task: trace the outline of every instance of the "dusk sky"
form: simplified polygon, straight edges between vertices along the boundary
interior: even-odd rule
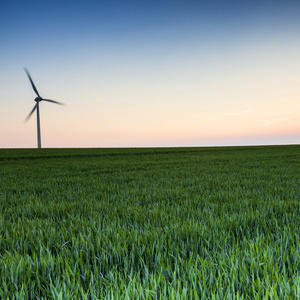
[[[40,102],[42,147],[135,147],[294,144],[300,144],[300,0],[270,1],[170,1],[80,1],[16,1],[0,0],[0,148],[35,148],[37,144],[35,113],[25,125],[24,120],[34,106],[35,94],[23,68],[27,67],[42,97],[66,103],[65,107],[46,102]]]

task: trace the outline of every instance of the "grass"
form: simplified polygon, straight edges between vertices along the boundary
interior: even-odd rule
[[[269,146],[263,147],[169,148],[143,149],[1,149],[0,154],[0,299],[300,299],[300,146]]]

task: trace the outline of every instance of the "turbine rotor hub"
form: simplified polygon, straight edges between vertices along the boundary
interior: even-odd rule
[[[34,101],[38,102],[42,101],[42,97],[36,97]]]

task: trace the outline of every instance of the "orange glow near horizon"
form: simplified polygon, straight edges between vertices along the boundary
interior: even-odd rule
[[[299,115],[296,111],[300,109],[293,100],[286,108],[283,102],[281,106],[277,103],[276,109],[270,110],[262,109],[259,105],[250,107],[241,107],[237,109],[221,107],[220,111],[207,110],[203,112],[199,109],[189,109],[185,107],[169,107],[156,105],[151,107],[141,106],[122,108],[109,108],[100,114],[96,111],[84,117],[83,112],[75,114],[74,118],[69,119],[69,124],[65,127],[64,111],[59,107],[46,114],[44,107],[42,113],[42,147],[49,147],[85,147],[98,147],[175,146],[232,145],[246,144],[248,139],[250,144],[255,144],[255,139],[259,145],[263,139],[273,140],[276,145],[276,138],[283,138],[283,144],[286,138],[288,143],[299,143],[300,132]],[[2,138],[11,141],[11,147],[19,147],[18,144],[22,144],[26,147],[36,147],[36,117],[34,116],[26,126],[20,122],[14,125],[16,131],[21,130],[25,133],[17,143],[12,142],[16,137],[7,135]],[[51,113],[56,115],[54,126],[52,118]]]

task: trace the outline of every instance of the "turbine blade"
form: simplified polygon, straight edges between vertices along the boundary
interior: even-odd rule
[[[46,99],[42,98],[42,102],[43,101],[51,102],[56,104],[63,105],[64,107],[65,104],[60,102],[48,99]]]
[[[31,83],[34,90],[38,97],[40,97],[40,96],[34,84],[29,72],[27,68],[24,68],[25,71]]]
[[[30,113],[26,118],[24,121],[26,123],[29,119],[37,107],[37,104],[36,104]]]

